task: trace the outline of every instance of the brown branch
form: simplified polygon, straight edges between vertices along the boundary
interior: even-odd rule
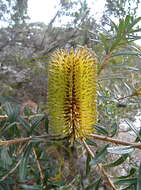
[[[15,166],[15,167],[10,170],[6,175],[2,177],[0,181],[4,181],[6,179],[13,173],[14,173],[14,172],[19,166],[22,160],[23,159],[20,159]],[[23,152],[26,147],[27,144],[24,144],[21,148],[20,153],[19,151],[19,155]]]
[[[106,142],[110,142],[114,144],[122,145],[127,146],[131,146],[135,148],[141,149],[141,143],[134,143],[130,142],[132,143],[124,141],[123,141],[116,139],[104,136],[94,134],[90,136],[97,140],[105,141]]]
[[[102,164],[97,164],[97,166],[105,178],[108,183],[107,186],[108,184],[108,188],[109,187],[113,190],[118,190],[115,186],[110,178],[110,176],[109,175],[103,167]],[[92,157],[93,158],[95,158],[94,154],[84,139],[82,139],[82,141],[84,145],[84,146],[88,152]]]
[[[42,116],[45,114],[37,114],[35,115],[25,116],[21,116],[25,119],[29,119],[28,120],[35,117]],[[7,119],[8,117],[8,115],[4,114],[6,115],[0,115],[0,119]]]
[[[40,163],[37,156],[35,149],[36,148],[33,148],[33,152],[37,163],[37,166],[39,170],[41,181],[42,185],[43,183],[44,176],[42,170],[42,169],[40,165]]]
[[[52,134],[48,134],[48,135],[37,136],[33,136],[22,138],[17,138],[10,140],[4,141],[0,141],[0,146],[8,146],[14,144],[26,142],[30,141],[34,139],[41,138],[49,138],[60,137],[61,135]]]
[[[121,100],[126,98],[135,97],[133,96],[137,96],[141,95],[136,92],[133,92],[135,93],[122,97],[121,97],[116,100]]]
[[[110,53],[106,55],[105,55],[103,59],[103,63],[102,63],[98,72],[98,76],[100,74],[102,70],[106,67],[108,63],[110,58],[111,58],[111,53]]]
[[[94,154],[84,139],[82,139],[82,141],[84,145],[84,146],[88,152],[92,157],[93,159],[95,157]]]
[[[22,159],[18,161],[14,168],[13,168],[9,171],[10,172],[5,175],[5,177],[4,175],[0,181],[4,181],[8,176],[9,178],[9,174],[10,175],[17,169],[20,164],[22,160]]]
[[[63,140],[64,136],[53,134],[47,134],[49,135],[33,136],[22,138],[18,138],[10,140],[4,141],[0,141],[0,146],[7,146],[18,143],[26,142],[30,141],[34,139],[40,138],[44,139],[42,138],[56,138],[57,141],[58,137],[62,138]],[[106,142],[110,142],[114,144],[122,145],[127,146],[131,146],[135,148],[141,149],[141,143],[135,143],[123,141],[116,139],[100,135],[94,134],[92,134],[91,137],[92,137],[96,140],[98,140]]]

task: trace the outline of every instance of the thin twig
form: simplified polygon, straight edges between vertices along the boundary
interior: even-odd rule
[[[25,142],[26,142],[39,138],[49,138],[60,137],[60,135],[53,134],[49,134],[47,135],[37,136],[33,136],[22,138],[18,138],[10,140],[4,141],[0,141],[0,146],[8,146],[14,144]]]
[[[115,186],[110,178],[110,176],[109,175],[103,167],[102,164],[97,164],[97,166],[102,173],[108,183],[108,185],[111,189],[112,187],[112,190],[118,190]],[[95,157],[94,154],[84,139],[82,139],[82,141],[84,145],[84,146],[88,152],[92,157],[93,159]]]
[[[121,100],[128,98],[130,98],[134,96],[136,96],[135,92],[134,94],[126,95],[128,96],[121,97],[117,99],[118,101]]]
[[[103,62],[98,72],[98,76],[101,72],[105,67],[108,63],[110,58],[111,58],[111,53],[110,53],[106,55],[105,55],[103,59]]]
[[[41,181],[42,185],[43,183],[44,176],[42,170],[42,169],[40,165],[40,163],[37,156],[35,149],[36,148],[33,148],[33,152],[37,163],[37,166],[39,170]]]
[[[45,114],[34,114],[36,115],[25,116],[21,116],[25,119],[29,119],[28,120],[35,117],[43,116]],[[7,119],[8,117],[8,115],[4,114],[6,115],[0,115],[0,119]]]
[[[0,181],[4,181],[8,176],[9,178],[9,174],[10,175],[17,169],[20,164],[22,160],[21,158],[17,163],[14,168],[12,168],[5,176],[4,175]]]
[[[5,179],[9,177],[9,175],[10,175],[17,169],[20,164],[22,160],[21,158],[17,163],[14,168],[12,168],[5,176],[4,175],[0,181],[4,181]],[[27,144],[24,144],[21,148],[19,154],[20,155],[26,147]],[[29,143],[28,142],[28,144],[29,144]]]
[[[117,187],[115,187],[114,183],[111,181],[113,180],[111,180],[109,175],[106,171],[102,166],[103,165],[99,164],[101,167],[102,172],[106,179],[108,183],[108,184],[112,189],[113,190],[118,190]]]
[[[60,135],[53,134],[49,134],[47,135],[37,136],[33,136],[22,138],[18,138],[10,140],[4,141],[0,141],[0,146],[7,146],[18,143],[27,142],[35,139],[42,138],[42,139],[47,138],[56,138],[57,141],[58,137],[62,139],[64,139],[64,137]],[[94,138],[94,139],[106,142],[110,142],[114,144],[122,145],[127,146],[131,146],[135,148],[141,149],[141,143],[135,143],[123,141],[116,139],[100,135],[94,134],[93,134],[90,136]]]
[[[82,139],[82,141],[85,147],[88,152],[92,157],[93,159],[95,157],[94,154],[84,139]]]
[[[6,115],[0,115],[0,119],[4,119],[9,117],[5,114]]]
[[[94,134],[90,136],[97,140],[105,141],[106,142],[110,142],[114,144],[122,145],[127,146],[131,146],[135,148],[141,149],[141,143],[132,143],[124,141],[123,141],[116,139],[104,136]]]

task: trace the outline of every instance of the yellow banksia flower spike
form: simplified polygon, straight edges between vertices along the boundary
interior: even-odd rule
[[[94,131],[93,125],[96,124],[97,119],[96,100],[97,83],[96,78],[97,72],[96,67],[96,60],[95,56],[90,53],[86,48],[81,48],[75,51],[72,48],[70,51],[66,50],[58,50],[52,55],[51,60],[49,64],[48,71],[48,100],[49,122],[49,126],[55,134],[59,134],[70,137],[72,143],[76,139],[83,137],[89,137]]]

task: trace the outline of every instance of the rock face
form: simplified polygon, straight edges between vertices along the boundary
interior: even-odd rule
[[[56,48],[60,48],[65,46],[69,40],[74,38],[77,36],[77,32],[72,29],[63,30],[59,28],[53,29],[43,24],[39,24],[26,24],[24,25],[5,28],[0,28],[0,84],[1,88],[0,95],[3,96],[11,96],[15,98],[20,102],[24,102],[30,99],[38,103],[41,102],[46,102],[47,89],[46,84],[47,86],[47,69],[48,53],[53,52]]]
[[[5,66],[4,70],[1,70],[0,73],[1,80],[0,81],[1,90],[0,93],[1,96],[11,96],[15,98],[16,98],[16,100],[22,103],[28,100],[32,100],[38,103],[39,102],[46,102],[47,88],[47,76],[43,73],[35,75],[36,73],[30,68],[22,68],[21,71],[15,67],[7,66],[8,67]]]

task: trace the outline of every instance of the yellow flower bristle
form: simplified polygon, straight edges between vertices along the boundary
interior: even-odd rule
[[[69,51],[65,50],[58,50],[52,55],[51,60],[49,64],[48,71],[48,101],[49,121],[49,125],[51,129],[52,129],[54,133],[63,135],[68,136],[73,140],[77,139],[81,137],[87,137],[94,132],[93,125],[96,124],[97,116],[96,103],[96,99],[97,84],[96,77],[97,73],[96,66],[96,61],[95,56],[90,53],[86,48],[82,48],[75,51],[73,49]]]

